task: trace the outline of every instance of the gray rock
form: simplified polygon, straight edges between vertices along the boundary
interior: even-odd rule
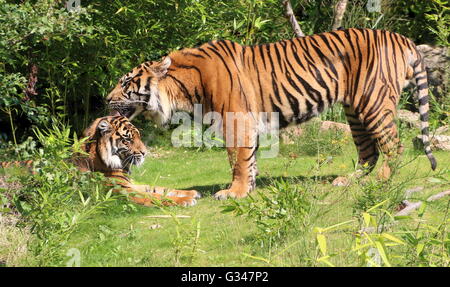
[[[428,202],[440,199],[446,196],[450,196],[450,190],[446,190],[448,191],[444,191],[429,197],[427,200]]]
[[[329,121],[323,121],[321,124],[320,129],[321,131],[336,130],[342,131],[346,133],[351,133],[351,130],[348,124],[341,123]]]
[[[450,128],[447,124],[446,126],[442,126],[436,129],[435,134],[440,135],[442,135],[446,133],[450,130]]]
[[[423,56],[427,73],[428,83],[431,89],[434,96],[440,101],[447,95],[448,97],[450,85],[449,66],[450,60],[449,54],[450,50],[446,47],[432,46],[423,44],[425,45],[418,45],[417,48]],[[415,87],[414,82],[414,78],[409,81],[408,89],[412,91],[412,88]]]
[[[415,210],[419,208],[422,204],[422,202],[410,202],[406,200],[405,200],[402,202],[406,207],[401,210],[394,215],[397,216],[404,216],[408,215]]]
[[[303,134],[303,129],[298,125],[294,126],[291,126],[286,128],[281,131],[280,136],[281,139],[284,144],[294,144],[295,140],[296,139]]]
[[[399,121],[405,123],[408,127],[413,128],[419,128],[420,130],[420,114],[406,110],[398,110],[397,114]]]
[[[341,176],[336,178],[335,178],[332,183],[332,186],[348,186],[350,183],[348,179],[348,178]]]
[[[439,150],[450,151],[450,136],[444,135],[435,135],[430,137],[430,145],[432,150]],[[420,150],[423,149],[422,135],[418,135],[417,137],[413,138],[413,143],[415,148]]]

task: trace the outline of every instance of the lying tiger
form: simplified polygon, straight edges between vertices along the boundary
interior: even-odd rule
[[[147,185],[136,185],[132,183],[128,176],[132,165],[139,165],[143,163],[147,150],[141,139],[138,129],[125,117],[118,115],[115,115],[98,118],[84,131],[83,136],[89,138],[81,149],[86,152],[88,156],[77,154],[72,157],[72,161],[81,171],[90,172],[102,172],[106,177],[114,179],[115,183],[124,188],[129,194],[130,200],[138,204],[149,206],[153,205],[156,200],[165,205],[169,205],[192,206],[196,204],[196,199],[201,196],[196,190],[176,190],[159,187],[151,187]],[[23,162],[0,162],[0,166],[4,168],[17,165],[32,167],[32,161],[25,161]],[[114,189],[115,193],[122,191]]]

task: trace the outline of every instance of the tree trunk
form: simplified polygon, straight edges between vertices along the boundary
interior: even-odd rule
[[[343,17],[345,13],[348,0],[339,0],[335,8],[335,13],[333,23],[332,30],[336,30],[341,27]]]
[[[285,8],[285,16],[289,21],[297,37],[303,37],[305,36],[300,27],[297,21],[293,12],[292,7],[289,0],[283,0],[282,2]]]

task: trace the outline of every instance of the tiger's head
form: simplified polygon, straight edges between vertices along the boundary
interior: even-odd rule
[[[84,149],[88,153],[93,160],[94,164],[94,169],[97,171],[115,169],[122,169],[129,173],[131,165],[138,165],[142,164],[147,153],[147,149],[141,138],[139,131],[126,117],[118,115],[113,116],[108,116],[96,119],[83,133],[84,137],[89,137]]]
[[[171,62],[170,57],[165,57],[159,62],[146,62],[136,67],[130,72],[126,74],[121,78],[116,86],[109,94],[106,98],[107,104],[112,110],[116,110],[122,115],[127,117],[131,120],[142,112],[148,118],[159,124],[165,123],[170,117],[171,110],[169,101],[166,94],[162,94],[158,86],[159,80],[165,77]]]

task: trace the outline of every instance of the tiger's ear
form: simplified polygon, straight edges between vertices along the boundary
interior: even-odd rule
[[[111,131],[112,129],[112,125],[110,124],[108,120],[104,119],[100,121],[97,126],[97,130],[103,135]]]
[[[169,68],[171,64],[171,60],[169,56],[165,56],[156,68],[156,71],[159,77],[163,76],[167,73],[168,69]]]
[[[83,137],[87,137],[92,138],[96,133],[98,124],[101,119],[102,118],[98,118],[91,123],[88,128],[85,129],[82,134]]]

